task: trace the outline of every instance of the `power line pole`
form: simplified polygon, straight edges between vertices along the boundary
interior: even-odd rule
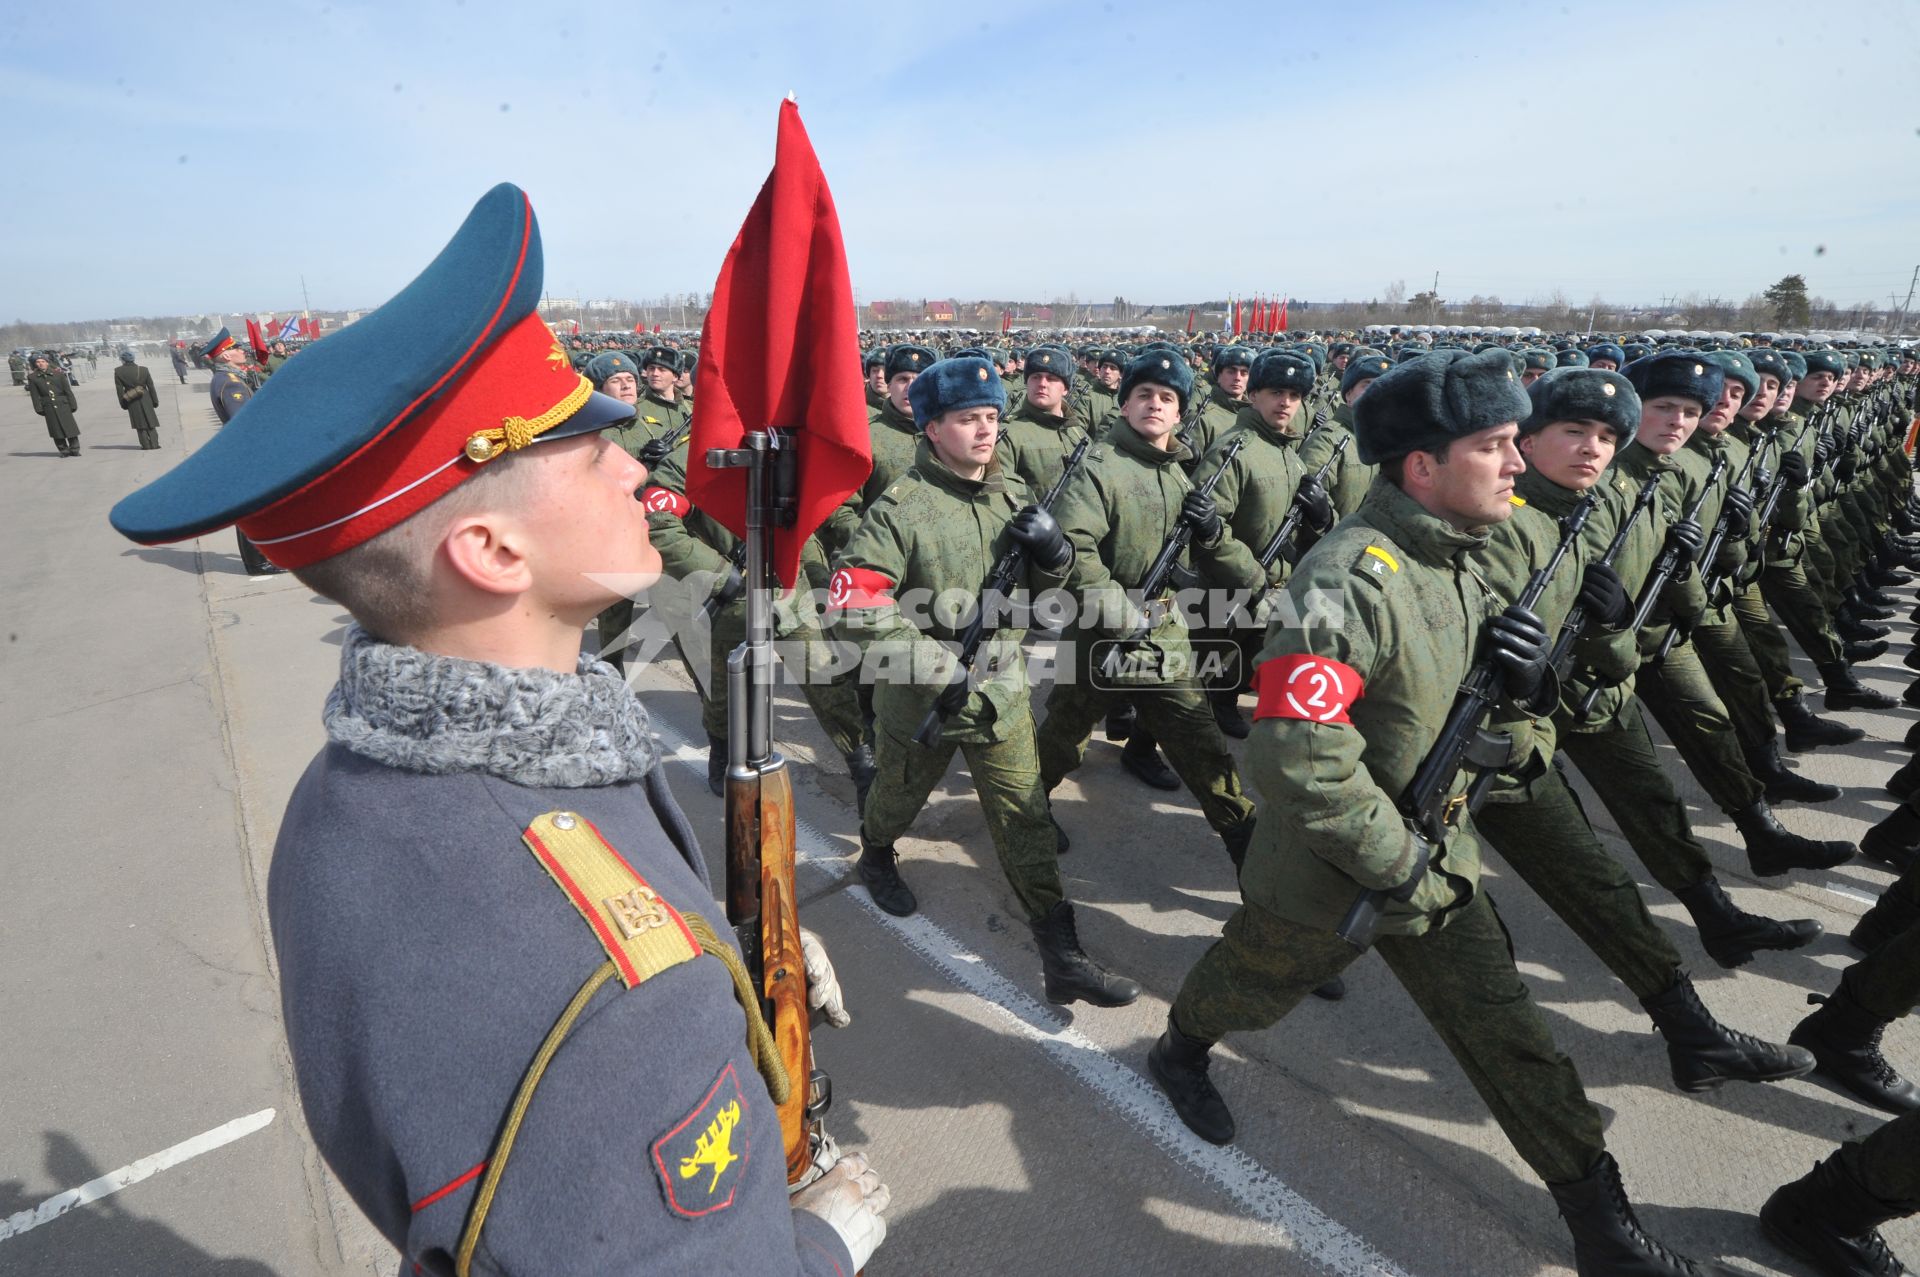
[[[1895,327],[1896,332],[1904,327],[1906,316],[1912,303],[1916,287],[1920,282],[1920,266],[1916,266],[1910,283],[1909,292],[1904,302],[1899,305],[1899,312]]]

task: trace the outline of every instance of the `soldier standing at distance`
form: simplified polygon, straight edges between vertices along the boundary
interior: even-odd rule
[[[117,395],[128,413],[142,450],[153,450],[159,447],[158,435],[157,394],[150,372],[136,363],[134,352],[129,349],[120,351],[120,364],[114,371],[114,381]]]
[[[179,379],[180,384],[187,384],[188,360],[183,346],[179,342],[175,342],[169,346],[169,355],[174,370]]]
[[[32,360],[32,371],[27,374],[26,383],[34,411],[44,419],[49,434],[62,457],[72,457],[80,455],[79,430],[75,416],[76,402],[69,377],[44,353],[36,353]]]
[[[1513,480],[1525,469],[1513,444],[1517,422],[1532,412],[1507,353],[1446,351],[1415,358],[1378,379],[1359,404],[1355,422],[1362,460],[1384,471],[1359,511],[1304,556],[1287,588],[1299,607],[1311,591],[1330,591],[1342,604],[1340,625],[1271,629],[1259,673],[1261,702],[1248,758],[1266,805],[1241,876],[1243,902],[1184,982],[1147,1065],[1183,1120],[1202,1137],[1221,1144],[1234,1138],[1234,1119],[1207,1075],[1211,1046],[1228,1032],[1266,1029],[1359,955],[1334,928],[1363,889],[1388,891],[1377,949],[1463,1068],[1516,1149],[1548,1186],[1570,1228],[1580,1273],[1695,1274],[1725,1271],[1672,1257],[1640,1228],[1603,1139],[1601,1118],[1517,974],[1507,933],[1481,885],[1474,819],[1462,810],[1443,845],[1433,846],[1411,828],[1395,803],[1436,738],[1478,648],[1497,664],[1510,702],[1522,707],[1550,684],[1546,639],[1536,616],[1501,605],[1473,573],[1469,558],[1486,544],[1488,526],[1510,516]]]
[[[1016,475],[1035,493],[1046,492],[1059,477],[1067,457],[1087,432],[1069,417],[1067,407],[1075,372],[1071,355],[1062,347],[1048,345],[1034,348],[1027,358],[1024,398],[1017,409],[1003,419],[999,445],[1002,465]]]
[[[910,401],[925,433],[914,467],[878,498],[836,561],[829,596],[835,633],[862,645],[874,687],[876,778],[862,819],[859,873],[878,906],[897,917],[914,913],[918,901],[898,873],[895,841],[906,832],[959,750],[968,763],[1003,871],[1029,921],[1043,964],[1046,995],[1051,1002],[1120,1006],[1136,1000],[1138,984],[1103,970],[1079,946],[1074,909],[1064,894],[1036,751],[1030,698],[1018,625],[1001,626],[981,645],[972,672],[957,665],[951,650],[968,618],[941,616],[939,603],[927,610],[931,628],[923,631],[900,613],[899,596],[933,599],[977,592],[1001,556],[1017,543],[1027,550],[1020,588],[1033,592],[1059,586],[1072,562],[1072,550],[1051,515],[1032,503],[1025,483],[1004,469],[996,448],[1005,390],[985,359],[965,357],[936,362],[913,382]],[[928,747],[913,739],[930,709],[937,705],[946,715],[936,742]],[[1013,600],[980,598],[975,606],[1001,609]]]
[[[212,363],[213,373],[209,386],[210,400],[223,426],[248,402],[255,391],[241,370],[247,368],[247,354],[224,326],[203,348],[203,354]],[[257,577],[276,575],[286,571],[264,556],[236,525],[236,538],[242,563],[249,576]]]

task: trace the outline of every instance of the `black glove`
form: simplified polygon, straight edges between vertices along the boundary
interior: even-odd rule
[[[1690,566],[1696,562],[1702,549],[1704,540],[1701,528],[1697,520],[1689,517],[1671,525],[1666,536],[1665,549],[1677,553],[1683,567]]]
[[[1753,497],[1747,490],[1738,486],[1728,488],[1723,501],[1723,513],[1727,516],[1728,527],[1738,530],[1744,530],[1750,520],[1753,510]]]
[[[1752,476],[1752,488],[1754,492],[1764,492],[1768,490],[1772,482],[1773,474],[1763,463],[1755,467]]]
[[[1180,515],[1180,521],[1193,529],[1196,542],[1203,546],[1211,546],[1222,536],[1223,527],[1216,504],[1210,495],[1195,490],[1188,493],[1183,500]]]
[[[1617,632],[1631,617],[1630,601],[1617,574],[1609,564],[1595,562],[1585,567],[1578,599],[1587,616],[1604,629]]]
[[[1427,872],[1431,857],[1432,845],[1420,832],[1409,827],[1408,834],[1414,845],[1415,862],[1409,875],[1402,883],[1386,892],[1389,899],[1402,903],[1410,901]]]
[[[936,699],[935,703],[943,718],[950,718],[964,707],[971,693],[969,670],[963,665],[956,665],[949,682]]]
[[[1748,555],[1745,539],[1734,536],[1729,536],[1723,539],[1711,567],[1716,576],[1724,580],[1735,579],[1747,563]]]
[[[730,564],[727,577],[712,597],[716,608],[726,606],[740,597],[744,591],[744,579],[740,569]]]
[[[1070,556],[1070,549],[1063,533],[1053,516],[1046,510],[1036,505],[1029,505],[1018,511],[1009,526],[1010,537],[1027,548],[1036,563],[1050,571],[1064,567]]]
[[[1496,666],[1504,674],[1506,698],[1516,703],[1525,703],[1539,691],[1548,671],[1548,653],[1551,643],[1542,620],[1529,609],[1513,604],[1491,620],[1488,631],[1492,657]]]
[[[1831,457],[1833,452],[1833,447],[1829,437],[1823,434],[1817,438],[1814,453],[1814,464],[1816,468],[1824,467]]]
[[[1334,521],[1334,511],[1327,491],[1312,473],[1302,477],[1296,492],[1296,500],[1302,505],[1305,522],[1315,533],[1322,533],[1329,529]]]
[[[1805,455],[1795,448],[1784,453],[1780,461],[1780,473],[1788,487],[1797,491],[1805,488],[1810,480],[1810,467]]]
[[[1854,451],[1849,450],[1840,456],[1835,465],[1835,472],[1838,478],[1843,482],[1851,481],[1855,476],[1858,468],[1858,456]]]

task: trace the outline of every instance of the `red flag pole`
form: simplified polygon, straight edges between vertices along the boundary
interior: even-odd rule
[[[1277,331],[1282,332],[1287,331],[1288,324],[1287,319],[1287,309],[1288,299],[1283,297],[1280,305],[1277,323]]]

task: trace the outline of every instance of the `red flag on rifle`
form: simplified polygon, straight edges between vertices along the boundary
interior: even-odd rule
[[[259,325],[255,318],[249,316],[246,320],[246,327],[249,345],[254,361],[264,366],[270,356]]]
[[[796,525],[772,530],[772,566],[784,586],[795,583],[804,540],[871,472],[871,450],[856,312],[842,237],[830,192],[794,102],[781,105],[774,165],[721,268],[702,330],[686,488],[689,500],[737,534],[745,534],[746,471],[712,469],[703,463],[707,449],[740,447],[747,432],[774,427],[795,431],[798,471]]]
[[[655,335],[661,334],[662,329],[662,325],[658,323],[653,325],[652,332]]]

